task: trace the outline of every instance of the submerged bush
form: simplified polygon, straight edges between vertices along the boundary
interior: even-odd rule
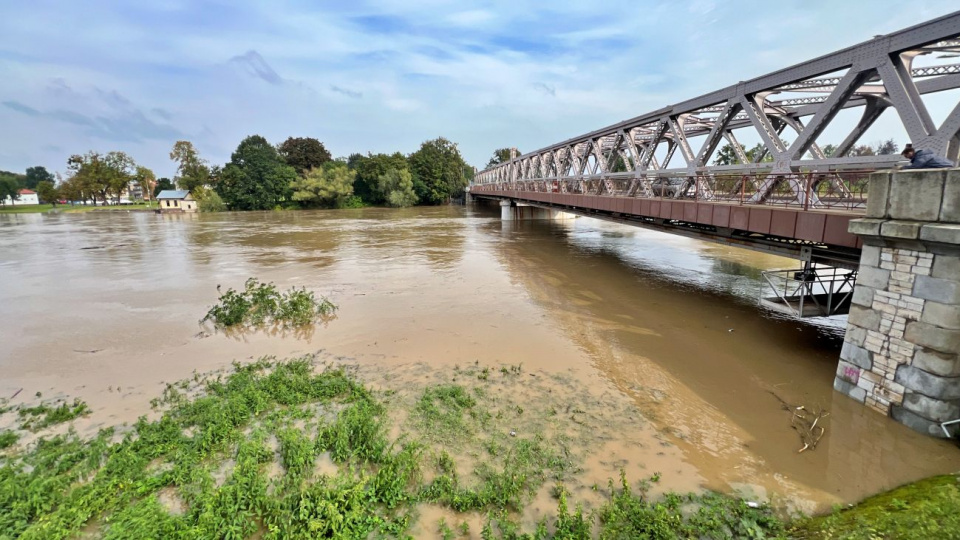
[[[303,288],[292,288],[283,294],[271,283],[261,283],[255,278],[251,278],[246,281],[244,290],[238,291],[231,288],[219,296],[217,305],[212,306],[202,320],[201,324],[209,321],[219,328],[228,328],[240,325],[255,327],[271,324],[287,327],[304,326],[335,313],[337,306],[324,297],[317,298],[314,293]]]

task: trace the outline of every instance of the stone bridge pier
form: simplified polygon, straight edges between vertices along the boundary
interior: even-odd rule
[[[850,222],[849,230],[863,240],[862,255],[845,337],[834,385],[836,390],[920,432],[943,437],[942,422],[960,418],[960,245],[960,169],[880,172],[870,175],[867,217]],[[956,433],[960,424],[954,424],[952,433]]]

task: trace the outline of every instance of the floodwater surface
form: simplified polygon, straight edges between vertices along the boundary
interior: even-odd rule
[[[0,396],[16,404],[58,397],[83,398],[94,412],[77,429],[128,422],[150,412],[150,402],[167,383],[270,354],[280,358],[317,353],[332,361],[357,364],[363,379],[377,387],[399,391],[398,400],[466,365],[522,365],[531,382],[498,384],[494,389],[518,404],[550,394],[549,402],[528,405],[583,409],[582,422],[596,422],[596,439],[584,440],[583,497],[623,469],[636,478],[661,472],[660,489],[719,489],[808,511],[827,509],[921,477],[960,470],[960,449],[913,432],[831,391],[842,336],[843,320],[816,323],[781,318],[756,306],[761,270],[794,266],[791,260],[595,220],[500,222],[498,212],[481,207],[432,208],[169,215],[122,213],[0,215]],[[340,307],[336,320],[300,332],[229,335],[204,332],[197,322],[217,299],[217,286],[239,288],[250,276],[282,287],[304,286],[330,298]],[[803,445],[791,425],[792,409],[825,410],[825,434],[816,449],[798,452]],[[543,506],[554,504],[544,493]]]

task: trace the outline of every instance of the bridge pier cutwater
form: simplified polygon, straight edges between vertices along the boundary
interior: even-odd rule
[[[834,386],[836,390],[918,431],[940,437],[946,436],[940,423],[960,419],[960,169],[881,172],[871,174],[866,218],[850,221],[849,231],[863,239],[859,270]]]

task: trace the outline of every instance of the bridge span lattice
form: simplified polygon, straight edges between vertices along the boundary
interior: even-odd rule
[[[662,198],[736,201],[740,204],[792,205],[806,210],[841,206],[854,211],[863,208],[863,193],[846,178],[845,171],[886,169],[900,160],[900,155],[852,155],[859,140],[885,111],[895,111],[915,147],[929,149],[956,161],[960,152],[960,103],[956,103],[944,120],[935,124],[921,96],[960,88],[960,64],[943,60],[960,56],[960,11],[891,34],[879,36],[858,45],[685,101],[519,156],[477,173],[474,184],[496,190],[517,190],[639,198]],[[842,110],[859,110],[859,118],[843,140],[829,152],[816,141]],[[722,141],[727,141],[736,156],[732,165],[717,165],[708,163]],[[750,157],[738,140],[737,133],[754,132],[763,146]],[[781,135],[794,137],[788,144]]]

